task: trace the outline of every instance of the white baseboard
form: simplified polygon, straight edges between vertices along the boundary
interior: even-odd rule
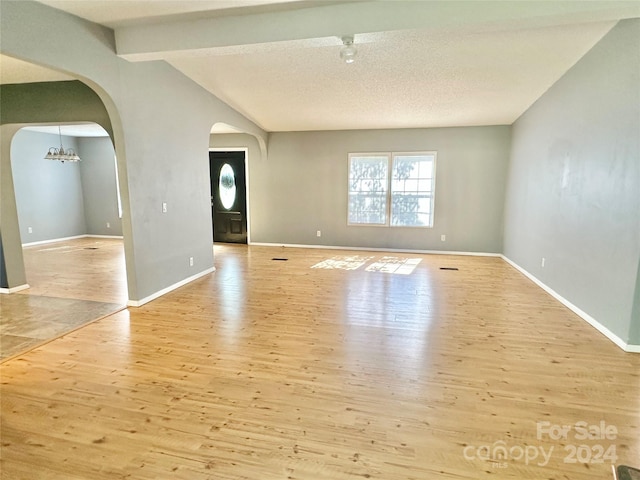
[[[30,284],[24,284],[16,287],[4,288],[0,288],[0,294],[9,294],[14,293],[30,288]]]
[[[84,234],[83,234],[81,235],[52,239],[45,240],[27,243],[23,243],[21,247],[27,247],[41,245],[66,241],[84,238],[104,238],[119,239],[123,239],[123,236],[111,235]]]
[[[626,352],[635,353],[640,353],[640,345],[628,344],[614,333],[591,316],[570,302],[566,299],[526,270],[505,256],[500,254],[500,257],[521,273],[554,298],[572,311],[596,329],[619,347]]]
[[[431,250],[403,249],[389,248],[367,247],[337,246],[310,244],[286,244],[274,243],[252,242],[249,245],[256,246],[274,247],[295,248],[324,249],[333,250],[373,251],[396,253],[407,253],[430,254],[453,255],[479,256],[496,257],[501,257],[500,253],[474,252],[449,251],[437,250]]]
[[[83,237],[90,238],[95,238],[114,239],[123,239],[123,236],[121,235],[104,235],[92,234],[88,234]]]
[[[87,237],[84,234],[83,235],[79,235],[75,236],[44,240],[34,242],[24,243],[23,242],[22,247],[27,247],[41,245],[66,241],[78,239]]]
[[[199,273],[174,284],[140,300],[130,300],[127,302],[127,306],[132,307],[139,307],[168,293],[193,281],[199,278],[209,274],[216,271],[216,267],[212,267]]]

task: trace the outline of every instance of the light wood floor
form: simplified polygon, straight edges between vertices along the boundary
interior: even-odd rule
[[[625,353],[498,258],[394,255],[422,259],[409,275],[338,269],[311,269],[313,265],[331,257],[372,257],[367,266],[383,254],[224,245],[215,248],[217,271],[138,309],[122,311],[1,365],[1,479],[210,479],[295,480],[375,479],[393,480],[456,479],[611,479],[611,463],[585,463],[614,448],[620,463],[640,464],[640,355]],[[577,439],[575,428],[562,440],[537,431],[538,422],[571,426],[581,422],[609,426],[609,439],[587,440]],[[508,456],[495,463],[485,458],[502,445]],[[572,446],[579,450],[582,462],[570,463]],[[545,464],[539,449],[550,457]]]
[[[18,292],[27,295],[35,295],[62,298],[68,298],[109,303],[126,304],[128,297],[123,243],[121,239],[88,237],[59,242],[25,247],[23,251],[28,284],[31,288]]]
[[[0,295],[0,360],[5,360],[67,333],[83,325],[124,308],[127,300],[126,279],[123,244],[120,239],[82,238],[24,248],[25,269],[30,287],[13,295]]]

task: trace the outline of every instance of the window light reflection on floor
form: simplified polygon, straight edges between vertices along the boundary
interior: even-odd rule
[[[378,272],[408,275],[412,273],[413,271],[422,260],[418,258],[412,258],[392,257],[386,256],[366,267],[366,272]]]
[[[350,256],[336,256],[313,265],[311,268],[331,269],[352,270],[356,270],[375,257],[371,256],[366,256],[352,255]]]
[[[365,271],[407,275],[411,274],[421,261],[419,258],[409,258],[385,256],[367,266]],[[368,262],[375,258],[374,256],[366,256],[353,255],[351,256],[336,256],[325,260],[312,266],[311,268],[328,269],[357,270]]]

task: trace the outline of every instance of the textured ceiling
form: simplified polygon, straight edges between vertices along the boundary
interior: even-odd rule
[[[229,10],[254,8],[250,11],[259,10],[259,7],[297,2],[302,0],[38,0],[39,2],[58,9],[63,10],[85,19],[113,28],[129,25],[138,25],[152,22],[168,20],[176,16],[184,16],[192,14],[208,14],[213,15],[230,14]]]
[[[73,80],[74,78],[63,73],[54,70],[39,66],[0,54],[0,84],[26,83],[54,81]]]
[[[613,26],[612,22],[581,25],[476,33],[413,31],[388,32],[354,38],[358,51],[355,63],[347,65],[339,59],[340,39],[334,38],[331,46],[307,47],[296,42],[270,49],[258,48],[253,52],[247,47],[241,53],[169,59],[169,63],[220,98],[270,131],[427,127],[511,124]]]
[[[511,124],[621,19],[640,16],[640,1],[443,1],[421,0],[410,1],[222,0],[39,0],[43,3],[114,29],[118,54],[130,61],[158,60],[167,62],[268,131],[288,131],[387,128],[403,128]],[[340,61],[341,35],[354,34],[358,52],[355,63],[348,65]],[[234,131],[233,126],[225,126],[222,131]]]

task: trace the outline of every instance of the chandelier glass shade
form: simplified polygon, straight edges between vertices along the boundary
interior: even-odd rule
[[[58,160],[64,163],[65,161],[72,162],[77,162],[82,160],[71,147],[65,150],[62,143],[61,128],[62,127],[58,126],[60,143],[60,148],[50,147],[47,153],[44,158],[48,160]]]

